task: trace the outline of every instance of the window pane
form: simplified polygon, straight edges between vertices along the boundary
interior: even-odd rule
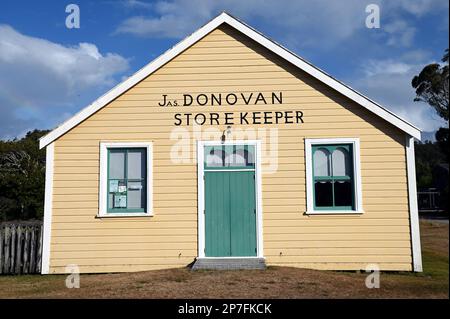
[[[122,179],[126,176],[124,176],[125,160],[125,152],[122,150],[116,150],[112,149],[108,152],[110,152],[109,159],[109,178],[112,179]]]
[[[331,176],[330,171],[330,154],[328,150],[324,148],[318,148],[314,153],[314,176],[318,177],[321,176]]]
[[[222,167],[224,166],[225,152],[220,148],[213,147],[211,148],[205,148],[206,154],[205,161],[207,166],[210,167]]]
[[[353,206],[352,195],[352,185],[351,181],[335,181],[334,185],[335,201],[335,206]]]
[[[141,179],[145,178],[145,150],[141,149],[129,149],[128,151],[127,174],[127,178],[130,179]]]
[[[142,182],[128,182],[128,208],[132,209],[141,208],[145,208],[145,193],[144,188]]]
[[[253,147],[251,146],[238,145],[229,148],[225,160],[225,165],[235,167],[244,167],[253,166],[254,164]]]
[[[333,176],[351,176],[349,154],[347,150],[343,148],[340,147],[335,150],[334,150],[332,154],[332,158]]]
[[[316,182],[315,183],[315,203],[316,207],[328,207],[333,206],[333,202],[332,185],[331,181],[318,181]]]

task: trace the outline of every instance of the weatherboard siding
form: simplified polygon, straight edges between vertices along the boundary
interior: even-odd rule
[[[197,255],[197,164],[191,159],[196,153],[195,143],[190,142],[190,154],[185,157],[187,163],[172,164],[169,151],[175,142],[170,139],[176,112],[204,112],[229,112],[302,110],[304,117],[304,124],[268,125],[233,125],[233,130],[253,128],[278,129],[278,170],[273,173],[265,173],[263,163],[262,190],[264,254],[267,264],[325,269],[364,269],[368,263],[376,263],[385,270],[412,270],[412,265],[405,145],[405,133],[259,46],[249,39],[227,27],[221,26],[105,107],[55,141],[52,228],[50,255],[50,273],[63,273],[67,264],[78,264],[82,272],[101,272],[134,271],[184,266],[192,262]],[[364,214],[359,215],[305,215],[306,206],[304,138],[329,138],[334,137],[360,137],[362,193]],[[99,144],[108,141],[153,141],[153,217],[95,218],[98,212]],[[159,107],[158,103],[163,94],[180,97],[186,93],[225,93],[261,92],[270,96],[271,92],[283,92],[283,104],[245,105],[241,102],[233,106]],[[268,156],[263,142],[263,162]],[[182,126],[192,132],[192,126]],[[210,127],[206,123],[202,129]]]

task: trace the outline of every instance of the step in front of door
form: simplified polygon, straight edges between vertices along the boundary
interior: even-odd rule
[[[229,258],[223,257],[225,258],[197,258],[195,262],[192,267],[192,270],[207,269],[228,270],[251,269],[266,269],[265,258]]]

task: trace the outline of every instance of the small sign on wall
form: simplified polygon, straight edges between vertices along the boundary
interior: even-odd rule
[[[174,113],[174,126],[187,125],[236,125],[253,125],[304,124],[304,115],[302,111],[298,110],[283,110],[277,109],[272,111],[222,112],[194,113],[190,112]],[[270,94],[259,92],[236,93],[223,93],[193,94],[183,94],[182,97],[169,97],[168,94],[163,94],[161,100],[157,105],[161,107],[183,107],[185,111],[190,110],[186,107],[199,106],[197,107],[210,106],[215,106],[221,108],[222,106],[245,105],[283,105],[283,92],[271,92]]]
[[[126,208],[127,206],[127,196],[125,195],[114,195],[114,208]]]
[[[118,188],[119,184],[118,180],[110,180],[109,185],[109,191],[112,193],[118,192]]]

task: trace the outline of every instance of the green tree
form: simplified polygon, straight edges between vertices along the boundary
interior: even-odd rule
[[[449,138],[449,130],[448,126],[449,114],[449,50],[446,48],[442,61],[444,64],[435,63],[425,66],[421,72],[412,79],[412,85],[416,90],[416,96],[414,101],[420,101],[425,102],[435,109],[438,115],[444,119],[447,123],[446,127],[442,127],[437,131],[435,136],[438,144],[445,156],[446,161],[448,162]]]
[[[412,85],[416,90],[416,96],[414,101],[422,101],[427,103],[436,110],[436,111],[444,120],[448,122],[449,116],[449,67],[448,62],[449,57],[447,48],[442,59],[443,64],[435,63],[425,66],[421,72],[413,78]]]
[[[24,138],[5,141],[0,141],[0,220],[27,219],[42,218],[43,214],[43,203],[45,187],[45,149],[39,151],[39,138],[48,133],[48,131],[33,130],[27,133]]]
[[[434,187],[433,180],[433,168],[437,165],[441,163],[445,158],[437,144],[430,141],[426,141],[424,142],[417,142],[415,145],[416,165],[417,177],[417,186],[419,189],[423,188],[427,188]]]

